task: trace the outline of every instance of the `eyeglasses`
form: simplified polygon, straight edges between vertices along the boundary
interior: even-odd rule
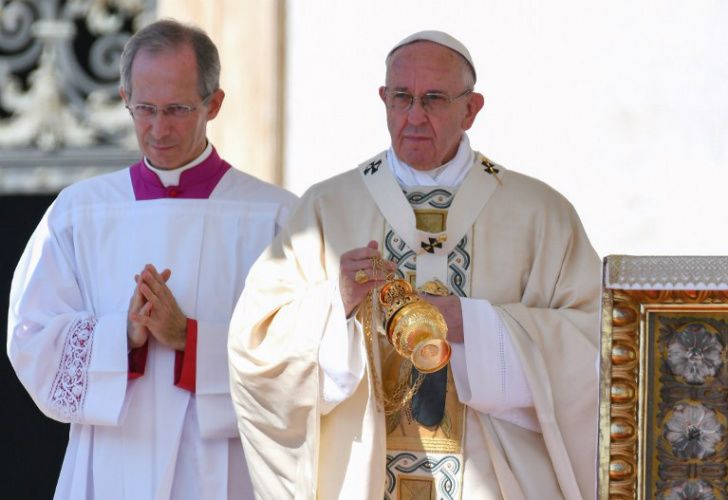
[[[212,94],[210,94],[202,99],[200,105],[176,104],[170,104],[161,108],[155,105],[143,103],[130,105],[125,106],[133,118],[140,119],[150,119],[156,116],[160,110],[164,116],[178,118],[185,118],[200,107],[206,104],[206,101],[210,98]]]
[[[419,96],[414,96],[408,92],[402,91],[394,91],[390,92],[385,87],[385,99],[388,107],[396,112],[402,112],[409,111],[413,106],[415,101],[419,100],[425,112],[432,114],[436,114],[444,111],[448,107],[450,103],[468,95],[473,92],[473,89],[467,89],[462,93],[454,97],[441,93],[432,92]]]

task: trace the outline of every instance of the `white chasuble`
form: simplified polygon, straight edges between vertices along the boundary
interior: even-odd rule
[[[451,197],[434,191],[426,202],[450,204],[437,211],[433,206],[421,207],[419,229],[414,209],[391,175],[384,152],[357,168],[309,188],[278,237],[253,267],[232,319],[229,339],[232,393],[252,480],[260,498],[349,499],[382,500],[392,484],[391,470],[413,468],[417,460],[393,463],[395,456],[387,435],[387,423],[367,374],[351,395],[325,414],[322,410],[319,350],[323,336],[347,334],[346,318],[337,309],[340,255],[375,239],[386,256],[398,261],[401,274],[418,282],[438,277],[459,295],[490,301],[505,325],[531,389],[540,433],[470,408],[463,412],[461,445],[461,491],[439,488],[465,500],[531,498],[591,498],[595,484],[597,386],[594,368],[597,351],[600,264],[571,205],[563,197],[539,181],[493,165],[476,155],[468,177]],[[372,367],[367,362],[367,371],[383,368],[377,347]],[[432,224],[439,217],[446,223],[444,229]],[[417,482],[410,482],[412,495],[419,491]],[[444,472],[437,480],[449,480]]]

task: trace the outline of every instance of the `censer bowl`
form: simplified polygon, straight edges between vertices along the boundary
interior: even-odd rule
[[[409,297],[405,304],[393,313],[386,327],[388,339],[400,355],[410,360],[417,370],[423,373],[431,373],[439,370],[449,362],[451,351],[450,344],[446,341],[447,325],[443,316],[435,306],[415,295]]]

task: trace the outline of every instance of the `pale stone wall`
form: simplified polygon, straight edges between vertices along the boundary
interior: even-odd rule
[[[173,17],[181,21],[194,23],[208,32],[220,51],[222,68],[221,85],[226,94],[222,110],[217,119],[209,124],[208,137],[219,150],[224,158],[236,167],[265,180],[280,184],[282,180],[283,136],[282,120],[283,100],[284,0],[158,0],[159,17]]]

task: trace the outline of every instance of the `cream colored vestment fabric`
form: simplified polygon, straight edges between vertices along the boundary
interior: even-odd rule
[[[323,331],[330,328],[345,330],[345,317],[331,308],[342,253],[383,237],[385,221],[363,183],[365,169],[377,165],[375,175],[391,175],[383,152],[358,168],[310,188],[272,246],[254,266],[232,320],[229,343],[233,397],[251,476],[260,498],[313,498],[382,499],[386,445],[383,413],[379,412],[367,376],[352,396],[324,417],[320,416],[318,348]],[[543,435],[471,410],[467,412],[463,499],[512,498],[592,498],[594,489],[597,415],[597,381],[593,368],[597,354],[599,279],[599,260],[588,241],[575,212],[567,200],[541,182],[501,168],[497,178],[478,163],[474,165],[488,180],[492,193],[473,225],[472,297],[488,299],[503,318],[525,369]],[[405,196],[393,189],[391,196]]]

